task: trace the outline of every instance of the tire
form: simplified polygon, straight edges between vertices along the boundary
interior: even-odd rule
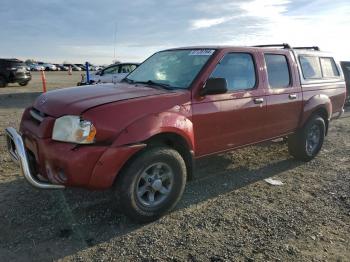
[[[167,147],[155,147],[146,149],[131,160],[119,175],[116,182],[115,193],[117,195],[122,212],[133,221],[140,223],[150,222],[155,220],[174,208],[182,196],[186,182],[186,166],[184,161],[180,154],[175,150]]]
[[[2,88],[6,87],[8,83],[7,82],[5,78],[1,76],[0,77],[0,88]]]
[[[28,85],[29,81],[24,81],[26,82],[19,82],[20,87],[21,86],[25,86]]]
[[[295,158],[302,161],[307,162],[315,158],[321,149],[324,141],[326,127],[325,126],[325,120],[318,115],[313,115],[308,121],[303,128],[298,131],[297,133],[292,135],[288,137],[288,149],[290,154]]]

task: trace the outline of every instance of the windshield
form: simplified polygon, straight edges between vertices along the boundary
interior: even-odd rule
[[[187,89],[199,72],[203,67],[214,52],[216,50],[208,49],[197,49],[193,50],[179,50],[163,51],[155,54],[148,59],[131,73],[130,73],[126,79],[127,81],[135,83],[139,82],[153,84],[162,84],[172,88]]]

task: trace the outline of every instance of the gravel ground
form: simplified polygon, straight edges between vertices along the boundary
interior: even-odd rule
[[[175,211],[153,223],[142,225],[134,224],[124,217],[111,197],[111,192],[92,192],[75,189],[60,191],[40,191],[29,186],[20,175],[18,168],[11,161],[5,150],[5,139],[3,129],[10,124],[18,126],[24,107],[28,105],[40,90],[40,81],[36,75],[29,87],[11,87],[0,89],[0,261],[195,261],[350,261],[350,111],[342,119],[332,122],[323,150],[316,159],[306,164],[294,160],[289,156],[284,141],[255,146],[200,160],[197,164],[194,180],[188,183],[184,196]],[[49,88],[72,85],[79,80],[79,73],[69,77],[62,73],[48,73]],[[283,186],[272,186],[262,180],[269,177],[282,180]]]

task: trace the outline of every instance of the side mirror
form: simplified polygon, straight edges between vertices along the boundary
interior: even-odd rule
[[[209,78],[203,88],[200,92],[200,94],[201,96],[219,94],[223,94],[227,92],[227,82],[225,78]]]

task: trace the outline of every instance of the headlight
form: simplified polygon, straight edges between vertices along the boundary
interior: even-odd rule
[[[82,144],[89,144],[94,143],[95,136],[96,134],[96,130],[92,123],[89,121],[81,119],[81,117],[77,116],[71,116],[67,115],[56,119],[53,130],[52,139],[58,141],[75,143]]]

